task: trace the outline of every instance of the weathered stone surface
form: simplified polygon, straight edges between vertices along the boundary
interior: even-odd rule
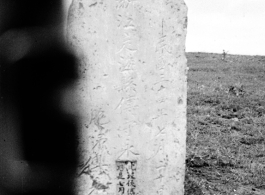
[[[90,194],[127,195],[131,194],[152,195],[158,194],[171,195],[183,195],[183,187],[185,163],[186,121],[186,84],[187,80],[186,71],[185,43],[187,20],[187,9],[183,0],[88,0],[74,0],[69,10],[68,27],[68,37],[69,41],[76,51],[80,60],[79,67],[81,79],[78,84],[79,108],[82,119],[80,123],[80,140],[81,162],[78,179],[78,191],[80,195]]]

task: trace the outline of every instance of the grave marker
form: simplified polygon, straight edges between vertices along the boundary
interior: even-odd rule
[[[81,117],[80,126],[80,143],[81,165],[79,169],[77,189],[79,195],[173,195],[184,195],[186,131],[186,118],[187,78],[185,50],[185,44],[187,21],[187,9],[183,0],[84,0],[73,0],[69,10],[67,32],[68,40],[76,52],[79,59],[80,80],[78,84],[78,105]]]

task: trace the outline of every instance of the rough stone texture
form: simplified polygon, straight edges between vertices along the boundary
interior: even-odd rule
[[[79,67],[81,79],[78,84],[79,108],[81,116],[80,129],[80,140],[81,164],[78,175],[78,194],[83,195],[118,195],[122,194],[127,195],[137,194],[146,195],[179,195],[184,194],[183,185],[184,181],[186,132],[186,101],[187,79],[185,49],[185,44],[187,20],[187,9],[183,0],[74,0],[69,10],[68,23],[68,39],[75,50],[80,60]]]

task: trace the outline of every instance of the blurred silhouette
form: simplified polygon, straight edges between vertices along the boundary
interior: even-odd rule
[[[62,23],[62,1],[58,0],[0,0],[0,15],[1,19],[0,26],[0,195],[25,195],[73,195],[74,179],[75,170],[78,162],[77,147],[77,116],[74,109],[74,86],[78,77],[75,57],[64,42]]]
[[[224,49],[222,55],[222,60],[225,61],[226,59],[226,57],[227,53]]]

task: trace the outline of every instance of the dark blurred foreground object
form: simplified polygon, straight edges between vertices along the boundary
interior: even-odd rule
[[[7,195],[73,195],[74,174],[78,162],[77,147],[77,117],[73,111],[74,107],[73,87],[77,77],[75,57],[64,44],[62,26],[62,2],[58,0],[0,0],[0,15],[1,19],[0,26],[0,195]]]

